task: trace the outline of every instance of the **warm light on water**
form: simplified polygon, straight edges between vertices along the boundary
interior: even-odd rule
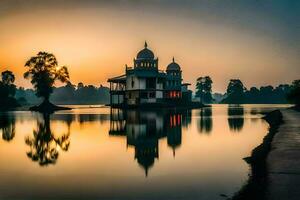
[[[249,105],[229,107],[225,105],[213,105],[212,108],[206,108],[202,110],[184,111],[157,111],[142,112],[130,111],[126,113],[114,111],[111,116],[109,108],[93,108],[76,106],[75,110],[58,112],[50,117],[48,124],[40,114],[22,111],[6,113],[1,113],[0,132],[2,136],[0,143],[0,199],[56,199],[203,199],[223,199],[220,194],[231,196],[241,188],[248,178],[249,168],[242,158],[250,155],[252,149],[260,144],[268,129],[268,125],[262,118],[260,112],[273,110],[279,106],[273,105]],[[52,163],[41,166],[41,158],[49,156],[51,152],[37,152],[38,156],[31,160],[26,154],[33,149],[25,142],[26,138],[34,139],[34,132],[41,136],[41,130],[46,132],[50,130],[52,140],[47,137],[37,137],[36,144],[46,146],[54,152],[58,152],[58,157],[51,157]]]

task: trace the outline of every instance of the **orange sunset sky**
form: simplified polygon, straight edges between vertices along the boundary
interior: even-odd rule
[[[171,61],[172,57],[181,65],[184,81],[193,83],[192,90],[197,77],[207,75],[211,76],[214,82],[213,87],[214,91],[224,92],[230,78],[240,78],[247,87],[271,84],[290,83],[295,79],[300,79],[300,44],[299,39],[300,7],[299,1],[268,1],[233,1],[201,0],[197,1],[161,0],[146,1],[126,0],[99,1],[93,0],[39,1],[1,0],[0,5],[0,71],[11,70],[16,74],[16,84],[20,86],[31,87],[30,81],[23,79],[25,61],[39,51],[47,51],[56,55],[60,65],[68,66],[72,83],[84,82],[84,84],[107,85],[106,80],[110,77],[119,75],[123,73],[125,64],[132,65],[133,59],[142,47],[146,39],[149,47],[159,59],[159,68],[164,70]]]

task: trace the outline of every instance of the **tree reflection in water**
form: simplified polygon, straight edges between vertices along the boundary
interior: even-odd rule
[[[70,143],[69,136],[70,136],[70,132],[68,132],[59,137],[56,137],[54,133],[51,131],[50,122],[50,115],[48,114],[44,114],[43,116],[43,120],[41,121],[38,120],[37,125],[37,130],[33,130],[33,137],[27,136],[25,139],[26,144],[30,147],[30,151],[27,152],[27,156],[33,161],[38,162],[40,166],[45,166],[49,164],[55,164],[57,159],[58,158],[60,149],[64,150],[62,151],[67,151],[69,147]]]
[[[234,106],[229,105],[228,108],[228,122],[230,130],[234,131],[239,132],[241,131],[244,125],[244,107],[240,105]]]
[[[9,142],[10,141],[15,137],[15,119],[14,115],[10,115],[9,113],[1,113],[0,116],[0,129],[2,133],[2,139]]]
[[[209,134],[212,130],[213,123],[212,120],[212,108],[210,107],[201,108],[199,115],[201,115],[200,116],[198,124],[198,132],[200,133],[204,133]]]

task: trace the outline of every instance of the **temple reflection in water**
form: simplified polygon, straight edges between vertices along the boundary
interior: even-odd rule
[[[127,142],[127,146],[134,147],[135,153],[135,158],[140,165],[144,168],[146,177],[150,168],[154,165],[155,159],[158,159],[159,155],[159,147],[158,143],[160,139],[167,137],[168,146],[172,149],[174,157],[175,156],[176,148],[180,147],[182,140],[182,128],[188,126],[191,122],[191,110],[166,110],[146,111],[140,112],[136,110],[128,110],[112,109],[111,112],[110,129],[109,134],[112,136],[126,136]]]

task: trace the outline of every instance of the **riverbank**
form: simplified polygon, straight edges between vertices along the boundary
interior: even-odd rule
[[[28,109],[31,111],[33,111],[38,112],[51,114],[55,112],[55,111],[66,110],[71,110],[71,108],[67,107],[58,106],[53,104],[48,101],[44,102],[37,106],[33,106]]]
[[[269,154],[267,159],[268,171],[268,177],[267,200],[286,200],[284,199],[294,200],[299,199],[300,195],[299,184],[300,186],[300,119],[300,112],[293,109],[285,109],[281,110],[283,117],[284,123],[279,127],[278,132],[275,136],[272,142],[272,148]]]
[[[270,126],[269,131],[264,138],[262,143],[253,150],[250,157],[243,158],[250,165],[251,171],[249,175],[249,179],[246,185],[243,186],[239,192],[234,195],[231,199],[234,200],[262,200],[266,199],[267,195],[268,179],[268,168],[267,159],[268,155],[271,150],[272,146],[272,141],[280,126],[283,122],[283,118],[282,114],[278,109],[269,113],[263,118],[267,121]]]
[[[274,200],[286,200],[284,199],[294,200],[299,199],[300,193],[298,187],[300,184],[300,122],[300,112],[293,109],[283,109],[270,112],[263,118],[270,124],[269,132],[265,137],[262,144],[254,149],[250,157],[245,158],[245,161],[251,166],[251,174],[248,182],[231,200],[251,199]]]
[[[33,111],[37,112],[46,113],[50,114],[56,112],[54,111],[67,110],[72,110],[72,108],[71,107],[59,106],[56,105],[51,103],[43,103],[37,106],[31,105],[29,105],[17,106],[17,107],[7,110],[8,111]]]

